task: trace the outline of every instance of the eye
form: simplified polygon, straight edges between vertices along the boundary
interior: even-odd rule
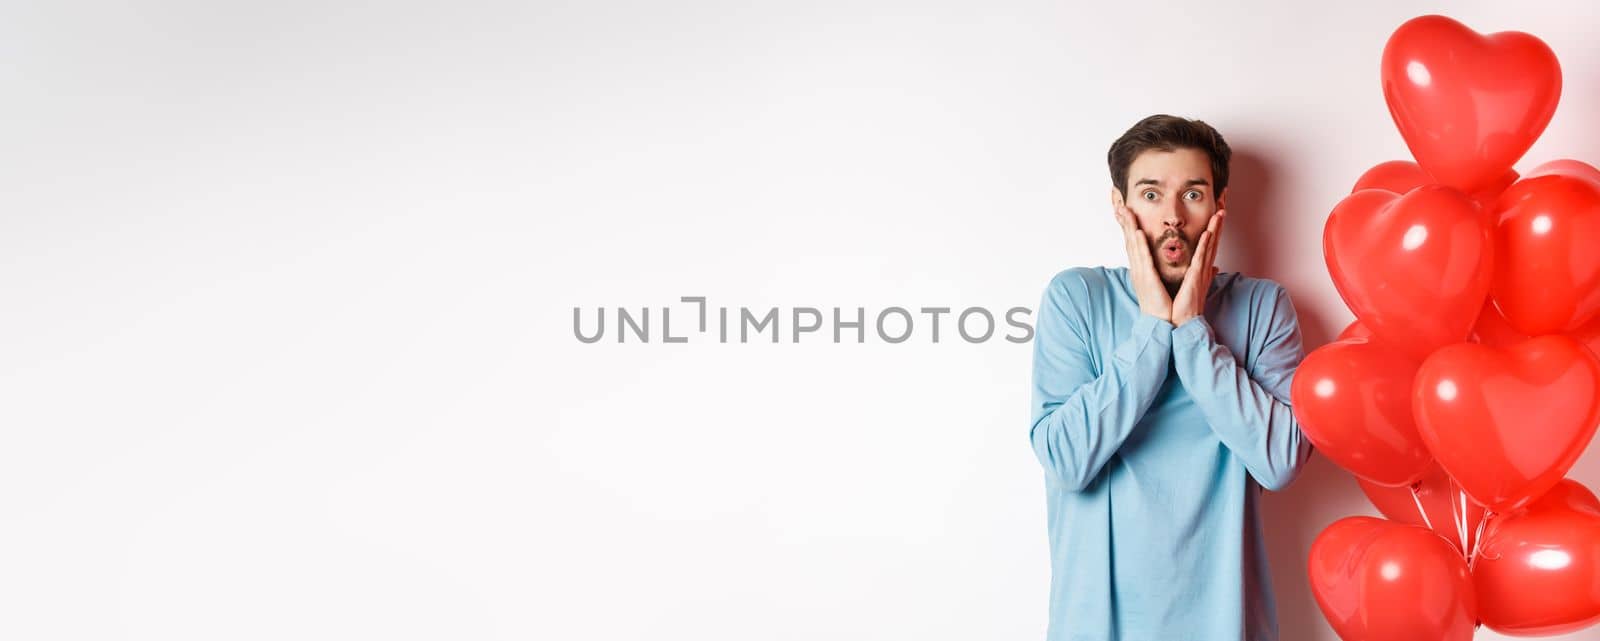
[[[1203,199],[1203,193],[1197,190],[1189,190],[1185,195],[1185,197],[1192,201],[1198,201]]]
[[[1151,190],[1145,190],[1141,195],[1145,200],[1150,201],[1155,200],[1157,195],[1155,191]]]

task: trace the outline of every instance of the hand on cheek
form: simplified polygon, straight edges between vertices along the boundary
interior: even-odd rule
[[[1114,215],[1123,232],[1129,264],[1130,276],[1142,312],[1166,320],[1171,320],[1172,302],[1156,265],[1147,234],[1141,227],[1135,214],[1123,203],[1119,201],[1114,206]]]
[[[1219,209],[1209,222],[1206,230],[1202,233],[1179,290],[1173,298],[1171,323],[1176,326],[1204,313],[1205,300],[1213,278],[1218,271],[1213,263],[1225,216],[1225,211]]]

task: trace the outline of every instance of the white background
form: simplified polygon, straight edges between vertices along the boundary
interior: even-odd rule
[[[1407,155],[1381,100],[1377,61],[1388,33],[1410,16],[1443,10],[1481,31],[1529,30],[1558,52],[1567,82],[1553,123],[1519,168],[1564,156],[1600,162],[1600,52],[1592,3],[1286,3],[1268,2],[873,2],[504,3],[18,3],[0,6],[0,435],[0,636],[9,639],[1041,639],[1046,620],[1048,566],[1042,476],[1027,443],[1030,345],[952,340],[834,345],[815,334],[800,344],[580,344],[571,333],[572,307],[659,307],[696,294],[730,307],[1035,306],[1047,279],[1066,266],[1125,263],[1107,202],[1106,146],[1139,117],[1163,111],[1211,121],[1236,149],[1231,214],[1218,265],[1287,284],[1311,349],[1350,320],[1327,278],[1319,246],[1323,218],[1365,167]],[[1307,547],[1327,522],[1371,510],[1349,476],[1317,457],[1294,487],[1266,500],[1283,639],[1333,639],[1305,585]],[[1572,476],[1600,486],[1600,455],[1591,450]]]

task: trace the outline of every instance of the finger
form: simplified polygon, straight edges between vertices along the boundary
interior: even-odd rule
[[[1185,281],[1198,278],[1204,267],[1203,259],[1209,239],[1209,232],[1203,232],[1197,244],[1195,254],[1186,269],[1185,274]]]
[[[1195,278],[1195,271],[1192,264],[1185,269],[1182,281],[1178,290],[1173,298],[1175,301],[1184,299],[1190,289],[1192,289],[1192,282]]]
[[[1142,229],[1137,218],[1131,210],[1124,204],[1120,209],[1123,217],[1128,223],[1131,226],[1136,229]]]
[[[1136,223],[1125,207],[1120,207],[1116,214],[1119,224],[1126,237],[1131,240],[1133,234],[1138,228]]]
[[[1213,216],[1202,235],[1203,237],[1207,238],[1206,249],[1196,253],[1205,254],[1215,247],[1218,232],[1222,217],[1220,216]]]
[[[1119,228],[1123,236],[1125,244],[1125,249],[1131,254],[1133,253],[1134,245],[1136,241],[1135,233],[1136,229],[1129,225],[1127,220],[1119,214],[1117,217]]]
[[[1208,260],[1213,242],[1213,238],[1212,231],[1208,229],[1202,233],[1196,247],[1195,254],[1192,264],[1199,266],[1204,266],[1209,265]]]
[[[1218,216],[1217,229],[1213,232],[1210,247],[1210,256],[1208,259],[1208,264],[1214,263],[1217,249],[1220,244],[1220,237],[1224,223],[1223,217]]]

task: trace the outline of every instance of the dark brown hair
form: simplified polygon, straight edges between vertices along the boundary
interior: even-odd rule
[[[1112,144],[1108,153],[1108,163],[1113,184],[1125,198],[1129,179],[1128,171],[1134,159],[1142,152],[1152,150],[1169,152],[1181,148],[1194,148],[1205,152],[1210,158],[1213,177],[1213,194],[1220,194],[1227,185],[1231,150],[1221,135],[1212,127],[1203,121],[1162,114],[1145,117],[1130,128]]]

